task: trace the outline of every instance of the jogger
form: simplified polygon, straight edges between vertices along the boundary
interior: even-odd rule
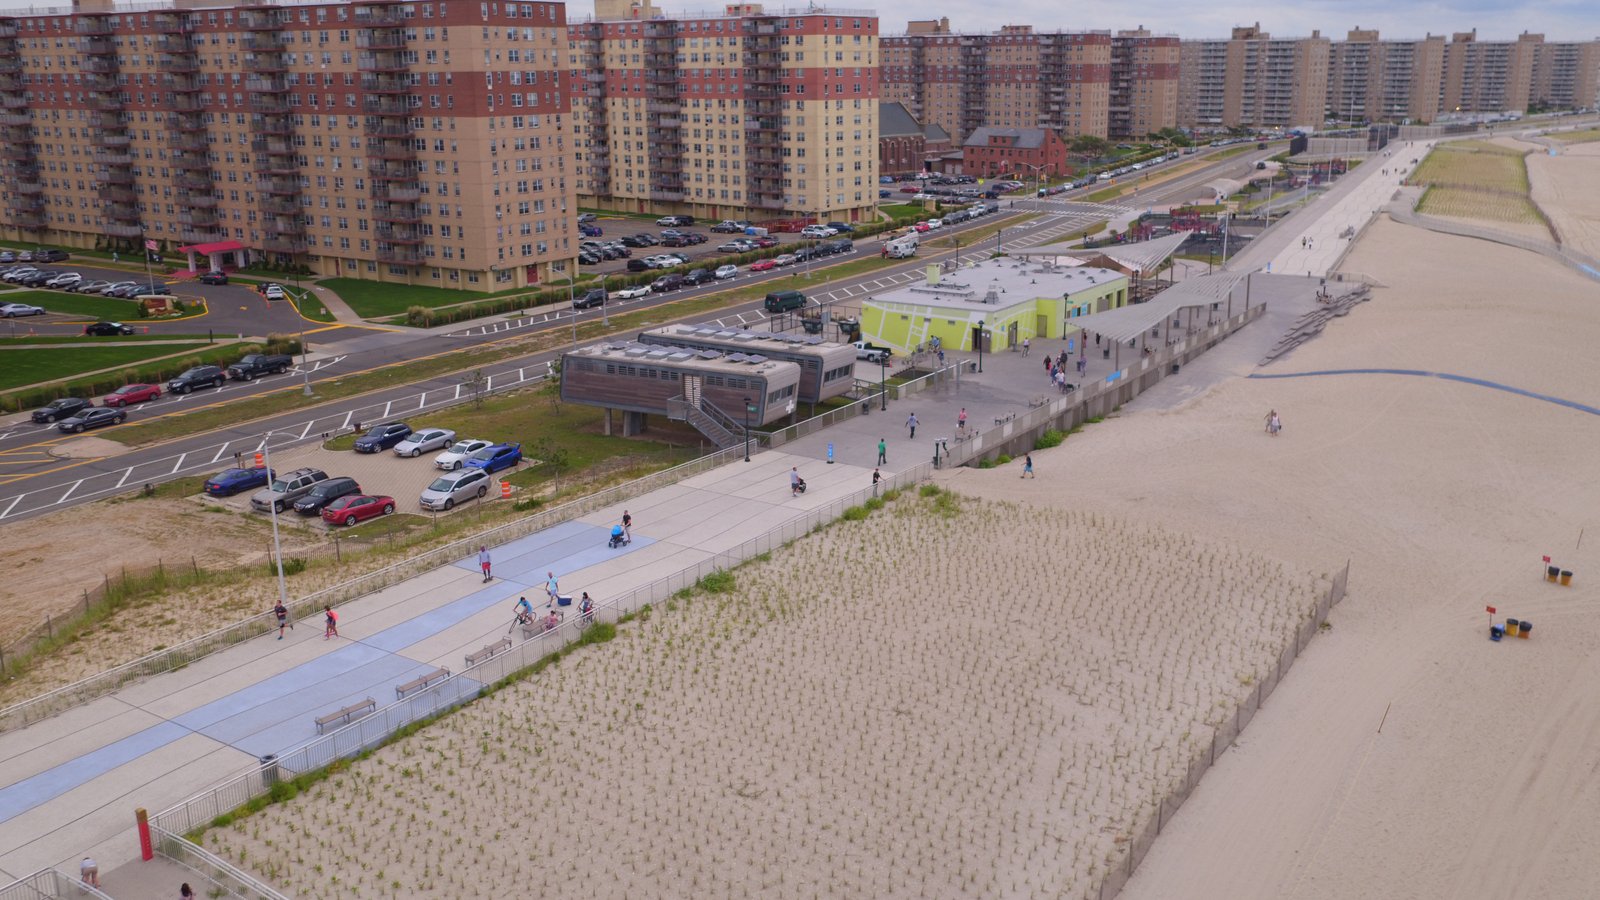
[[[337,626],[337,615],[328,604],[324,608],[325,614],[325,640],[330,638],[339,636]]]
[[[293,625],[288,619],[288,608],[280,601],[275,605],[274,610],[278,625],[279,631],[278,639],[282,640],[286,626],[292,629]]]

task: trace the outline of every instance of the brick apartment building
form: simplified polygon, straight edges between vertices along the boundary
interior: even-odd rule
[[[122,9],[85,0],[70,14],[14,14],[0,21],[0,190],[5,200],[0,235],[15,241],[132,247],[153,239],[167,252],[195,243],[222,246],[244,256],[305,265],[318,274],[463,288],[502,288],[542,281],[574,255],[568,100],[558,54],[566,39],[565,8],[559,3],[394,2],[390,0],[274,5]]]
[[[963,143],[962,173],[988,178],[1011,174],[1020,180],[1029,181],[1042,177],[1059,176],[1070,173],[1068,146],[1054,130],[1041,128],[1002,128],[984,126],[974,131]]]
[[[1238,126],[1257,128],[1286,128],[1322,125],[1327,100],[1330,42],[1318,32],[1303,38],[1273,38],[1257,25],[1236,27],[1228,39],[1182,41],[1179,88],[1179,125],[1188,128],[1216,128]]]
[[[1326,111],[1329,118],[1347,122],[1431,122],[1438,114],[1446,42],[1442,35],[1432,35],[1416,40],[1381,40],[1377,30],[1352,29],[1345,40],[1331,43]]]
[[[878,21],[872,12],[814,7],[801,12],[764,13],[760,4],[732,4],[718,14],[668,18],[645,2],[598,0],[595,20],[569,25],[567,65],[576,86],[574,116],[580,203],[606,208],[757,220],[811,214],[835,221],[870,218],[878,195]]]

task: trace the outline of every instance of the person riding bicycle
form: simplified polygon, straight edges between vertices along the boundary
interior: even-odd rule
[[[515,608],[515,616],[519,623],[524,624],[528,624],[532,622],[534,617],[534,609],[531,603],[524,596],[519,598]]]
[[[585,624],[591,623],[593,617],[594,603],[586,591],[582,595],[579,607],[582,622]]]

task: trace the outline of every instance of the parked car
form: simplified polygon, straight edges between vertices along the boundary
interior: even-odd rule
[[[718,267],[713,274],[714,278],[718,280],[722,280],[735,277],[738,273],[739,269],[736,265],[727,264]]]
[[[749,266],[750,272],[763,272],[772,270],[776,268],[778,264],[775,259],[770,258],[757,261]]]
[[[234,380],[250,381],[259,376],[282,374],[293,366],[293,357],[283,354],[248,354],[227,368],[227,375]]]
[[[581,213],[577,219],[578,223],[583,224],[597,221],[597,215],[593,213]]]
[[[636,299],[650,295],[650,289],[648,285],[639,285],[630,287],[624,288],[616,292],[616,297],[620,300],[625,300]]]
[[[69,418],[92,406],[92,401],[87,399],[72,397],[58,399],[37,410],[33,411],[31,415],[31,421],[35,423],[46,424]]]
[[[492,445],[490,441],[478,439],[462,439],[454,442],[443,452],[434,458],[434,465],[438,468],[449,471],[462,468],[466,459],[476,452]]]
[[[943,219],[935,218],[933,219],[927,220],[927,224],[930,230],[934,230],[944,227]]]
[[[17,262],[17,255],[15,251],[7,250],[0,250],[0,265],[13,263]]]
[[[361,493],[361,488],[354,478],[341,476],[326,479],[318,483],[292,504],[297,513],[303,516],[317,515],[322,509],[341,497]]]
[[[746,240],[733,240],[721,244],[716,247],[717,252],[724,253],[741,253],[748,252],[756,248],[755,242]]]
[[[287,506],[306,494],[317,484],[328,479],[327,473],[319,469],[304,467],[271,479],[267,486],[252,496],[250,502],[255,510],[283,512]]]
[[[425,452],[431,452],[445,449],[454,443],[457,434],[451,429],[425,428],[414,431],[393,448],[397,456],[415,458]]]
[[[514,467],[522,458],[520,442],[514,444],[499,444],[484,448],[474,453],[464,463],[464,467],[482,469],[491,474],[502,469]]]
[[[41,287],[51,280],[64,273],[57,269],[41,269],[32,272],[19,279],[17,283],[32,287]]]
[[[646,271],[652,268],[644,259],[630,259],[626,265],[626,271],[631,272],[641,272]]]
[[[471,468],[442,475],[430,484],[420,495],[419,502],[423,509],[448,511],[457,503],[476,498],[481,499],[486,496],[490,488],[491,477],[488,471],[478,468]]]
[[[653,237],[647,240],[645,236],[639,235],[629,235],[621,238],[621,242],[626,246],[634,248],[643,248],[652,246],[657,242]]]
[[[802,237],[817,238],[826,238],[834,236],[837,233],[832,229],[826,226],[820,225],[808,225],[801,230]]]
[[[598,237],[603,235],[603,229],[598,226],[586,223],[580,223],[579,228],[580,234],[587,237]]]
[[[137,286],[137,282],[131,281],[120,281],[110,283],[101,289],[100,293],[104,296],[114,296],[114,292],[126,288],[132,288]]]
[[[135,333],[133,328],[118,322],[96,322],[85,326],[83,330],[83,335],[94,336],[120,336],[131,335]]]
[[[372,426],[361,438],[356,439],[353,449],[359,453],[375,453],[394,447],[412,433],[411,427],[399,421]]]
[[[686,215],[669,215],[660,218],[655,222],[659,226],[685,226],[694,224],[694,217]]]
[[[46,311],[41,307],[20,303],[7,303],[0,307],[0,314],[7,318],[23,316],[43,315]]]
[[[855,229],[852,225],[842,222],[828,222],[825,226],[831,229],[837,234],[845,234],[854,233]]]
[[[584,309],[604,306],[608,299],[608,294],[604,288],[592,288],[579,297],[573,300],[572,304],[575,309]]]
[[[760,235],[753,239],[757,248],[763,249],[778,246],[779,242],[778,239],[767,235]]]
[[[38,271],[37,267],[29,266],[18,266],[5,272],[0,278],[9,283],[18,283],[23,278],[33,273]]]
[[[159,398],[161,391],[160,386],[153,384],[137,383],[123,386],[105,396],[102,402],[107,407],[123,407],[134,404],[148,402]]]
[[[227,376],[223,369],[214,365],[203,365],[188,369],[168,382],[167,388],[170,393],[187,394],[194,390],[207,387],[220,388],[227,382]]]
[[[732,220],[724,220],[715,225],[711,226],[710,231],[716,233],[736,234],[743,233],[746,226],[738,221]]]
[[[675,236],[663,237],[662,242],[662,246],[671,247],[685,247],[689,246],[693,243],[687,236],[681,235],[673,235]]]
[[[697,268],[690,271],[683,276],[684,280],[684,286],[696,286],[711,282],[714,278],[710,269],[704,268]]]
[[[104,280],[85,280],[71,286],[68,290],[78,293],[93,294],[98,294],[111,285],[111,282]]]
[[[667,274],[656,279],[651,285],[652,293],[664,293],[679,289],[685,286],[686,280],[683,275],[675,274]]]
[[[77,284],[83,281],[83,277],[80,273],[74,272],[65,272],[54,277],[45,282],[44,286],[49,288],[61,290],[70,290]]]
[[[229,278],[226,273],[218,271],[210,271],[199,276],[197,280],[200,284],[215,285],[225,285],[229,283]]]
[[[232,496],[246,490],[257,488],[267,485],[272,479],[272,471],[264,467],[251,467],[249,468],[230,468],[216,474],[207,479],[202,488],[208,496],[224,497]]]
[[[285,290],[281,285],[275,284],[269,284],[263,289],[262,294],[267,301],[284,300],[286,296]]]
[[[381,515],[389,515],[395,511],[395,502],[392,497],[378,495],[372,496],[356,494],[338,498],[323,509],[321,513],[323,520],[331,524],[341,523],[347,526],[353,526],[361,521]]]
[[[99,406],[95,406],[57,423],[55,427],[69,434],[74,434],[104,425],[120,425],[128,419],[128,414],[119,409],[108,409]]]
[[[604,257],[600,254],[591,250],[580,250],[577,256],[580,265],[590,266],[597,265],[604,261]]]
[[[799,257],[794,254],[783,254],[772,259],[772,262],[778,267],[783,267],[795,264],[800,261]]]
[[[47,263],[64,261],[70,258],[70,254],[65,251],[55,249],[35,250],[32,257],[34,261]]]

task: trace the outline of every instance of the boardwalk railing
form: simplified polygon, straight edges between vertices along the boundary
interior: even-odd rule
[[[291,601],[288,605],[295,620],[319,615],[324,605],[336,606],[394,585],[429,570],[474,554],[480,544],[495,546],[577,518],[610,505],[620,503],[719,466],[740,456],[743,448],[733,448],[706,455],[693,461],[597,492],[453,542],[386,567]],[[21,727],[103,696],[133,681],[186,666],[206,656],[275,629],[275,617],[268,611],[0,710],[0,733]]]
[[[403,727],[476,699],[487,688],[582,637],[580,616],[568,614],[558,628],[527,639],[507,650],[382,707],[364,718],[275,757],[151,817],[150,822],[169,836],[186,835],[269,791],[278,780],[322,768],[338,760],[350,758],[379,745]],[[862,504],[879,491],[908,487],[930,477],[932,464],[924,463],[886,478],[877,488],[866,487],[795,517],[731,549],[596,606],[595,620],[614,623],[648,605],[659,603],[717,571],[726,570],[779,547],[839,518],[848,508]],[[186,840],[173,836],[185,846],[174,844],[169,856],[194,846]]]
[[[201,892],[209,896],[225,896],[250,900],[291,900],[288,896],[279,892],[253,876],[178,835],[173,834],[152,823],[152,836],[157,852],[176,863],[194,871],[211,883],[213,888]]]
[[[80,878],[75,878],[54,868],[48,868],[34,872],[0,888],[0,900],[53,900],[69,898],[100,898],[111,900],[107,894],[82,882]]]

